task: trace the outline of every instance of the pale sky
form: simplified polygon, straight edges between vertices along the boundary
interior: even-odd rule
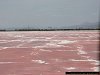
[[[57,25],[55,26],[60,25],[64,25],[62,26],[66,25],[81,24],[87,22],[98,22],[99,20],[99,14],[100,0],[0,0],[0,25],[7,25],[7,26],[15,24],[16,25],[21,25],[21,24],[25,25],[29,24],[30,25],[36,25],[47,26],[52,25],[50,26]]]

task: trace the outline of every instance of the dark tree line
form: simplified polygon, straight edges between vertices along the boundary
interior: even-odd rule
[[[70,29],[64,28],[66,29],[19,29],[11,30],[1,29],[0,31],[62,31],[75,30],[100,30],[100,28],[96,28],[92,29],[88,28],[83,29],[81,28],[74,29]]]

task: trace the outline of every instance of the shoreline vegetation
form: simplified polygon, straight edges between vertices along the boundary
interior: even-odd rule
[[[0,31],[70,31],[73,30],[71,31],[76,30],[100,30],[100,28],[96,29],[18,29],[12,30],[0,29]]]

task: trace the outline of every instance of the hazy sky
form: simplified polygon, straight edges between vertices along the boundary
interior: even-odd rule
[[[15,24],[26,24],[35,25],[33,24],[40,25],[66,25],[79,24],[87,22],[98,22],[99,16],[99,10],[100,4],[100,0],[0,0],[0,25],[8,24],[6,25]]]

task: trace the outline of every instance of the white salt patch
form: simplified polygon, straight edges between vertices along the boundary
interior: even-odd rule
[[[86,54],[88,53],[82,50],[78,50],[78,54]]]
[[[94,67],[90,69],[94,70],[93,71],[99,72],[99,67]]]
[[[39,39],[43,38],[44,39],[46,37],[34,37],[37,38],[41,38]]]
[[[27,47],[17,47],[14,46],[10,47],[0,47],[0,50],[3,50],[9,48],[29,48]]]
[[[81,46],[77,47],[78,49],[77,48],[78,52],[79,56],[81,54],[87,54],[87,52],[83,50],[82,51],[83,47]]]
[[[58,42],[57,41],[53,41],[49,43],[44,44],[46,45],[40,46],[36,46],[33,48],[54,48],[59,47],[63,47],[63,45],[57,45]]]
[[[89,39],[91,40],[84,40],[86,41],[90,41],[88,42],[93,41],[99,42],[99,40],[93,40]],[[98,39],[98,38],[97,37],[97,39]]]
[[[40,49],[40,51],[52,52],[53,51],[49,50]]]
[[[46,46],[35,46],[31,48],[46,48],[48,46],[44,45]]]
[[[96,62],[95,63],[91,63],[91,64],[98,65],[100,64]]]
[[[50,63],[46,63],[44,64],[48,64]]]
[[[47,61],[39,60],[32,60],[32,62],[43,64],[49,64],[45,62]]]
[[[0,40],[0,43],[7,43],[11,41],[8,40]]]
[[[31,52],[30,55],[36,55],[40,53],[37,52]]]
[[[62,61],[59,59],[52,59],[55,60],[57,62]]]
[[[95,62],[99,62],[96,60],[90,59],[84,60],[80,60],[72,59],[68,59],[71,61],[88,61]]]
[[[72,41],[66,40],[63,40],[57,44],[68,44],[76,42],[77,41]]]
[[[68,67],[70,68],[66,67],[64,67],[62,68],[69,70],[73,70],[77,68],[74,67]]]
[[[30,55],[34,55],[34,52],[31,52]]]
[[[62,71],[58,71],[56,72],[60,72]]]
[[[30,48],[28,47],[11,47],[14,48]]]
[[[46,39],[41,39],[37,38],[39,39],[35,39],[31,38],[33,39],[28,39],[27,42],[30,41],[30,42],[35,41],[49,41]]]
[[[90,64],[99,65],[100,61],[96,61]]]
[[[10,47],[2,47],[2,49],[6,49]]]
[[[53,39],[49,37],[45,39],[48,39],[46,40]]]
[[[9,42],[21,41],[23,40],[9,40]]]
[[[16,48],[20,48],[19,47],[24,45],[24,43],[22,44],[20,44],[16,46]]]
[[[54,47],[62,47],[62,45],[58,45],[55,43],[47,43],[46,46],[49,47],[47,46],[51,47],[49,46]]]
[[[7,64],[14,63],[18,63],[16,62],[0,62],[0,64]]]
[[[58,58],[54,59],[50,59],[56,62],[66,62],[66,60],[60,59],[56,59]]]
[[[70,51],[77,51],[75,50],[55,50],[58,51],[67,51],[65,52]]]
[[[2,40],[0,43],[2,42],[3,43],[14,42],[18,41],[23,42],[25,41],[23,40]]]
[[[16,37],[25,37],[22,35],[15,35],[17,36],[13,36]]]
[[[90,58],[90,56],[80,56],[86,58]]]
[[[28,39],[27,42],[29,43],[35,41],[40,41],[37,39]]]
[[[30,39],[32,37],[23,37],[26,38]]]

